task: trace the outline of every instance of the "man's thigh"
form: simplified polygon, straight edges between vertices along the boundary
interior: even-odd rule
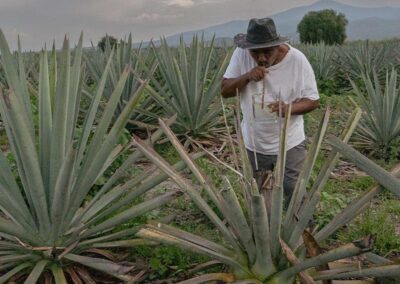
[[[254,152],[247,149],[247,152],[254,174],[258,171],[266,171],[268,170],[273,171],[274,168],[276,163],[277,156],[275,155],[265,155],[257,153],[254,153]],[[257,157],[257,164],[256,166],[255,160]]]
[[[285,177],[290,178],[288,179],[296,180],[303,166],[307,153],[306,146],[306,142],[304,141],[298,145],[287,151],[286,156]]]

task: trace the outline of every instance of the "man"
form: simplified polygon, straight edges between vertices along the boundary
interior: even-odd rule
[[[290,199],[298,176],[301,170],[306,154],[304,124],[302,115],[313,110],[319,106],[319,96],[314,74],[311,66],[305,56],[300,51],[289,45],[287,39],[278,35],[273,20],[268,18],[250,20],[246,34],[239,34],[233,39],[238,47],[234,52],[223,78],[221,86],[221,93],[224,98],[235,96],[238,90],[240,97],[240,103],[243,116],[241,127],[245,144],[255,177],[259,171],[273,170],[276,163],[279,146],[279,131],[278,114],[281,109],[281,115],[285,116],[284,109],[287,104],[292,103],[290,124],[288,128],[287,151],[284,186],[286,204]]]

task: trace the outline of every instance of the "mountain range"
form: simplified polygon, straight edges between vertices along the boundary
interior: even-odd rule
[[[330,0],[322,0],[310,5],[293,8],[277,14],[268,16],[274,19],[279,34],[290,38],[292,42],[298,41],[297,25],[306,14],[311,11],[317,11],[325,9],[332,9],[345,15],[349,22],[347,28],[347,40],[357,40],[362,39],[379,40],[391,38],[400,37],[400,8],[394,7],[382,7],[376,8],[356,7]],[[208,28],[185,32],[166,37],[167,42],[173,46],[179,44],[181,35],[186,43],[190,43],[194,34],[204,34],[205,40],[210,40],[215,34],[218,44],[222,43],[231,44],[233,36],[241,32],[245,33],[247,28],[248,20],[235,20],[218,25],[208,27]]]

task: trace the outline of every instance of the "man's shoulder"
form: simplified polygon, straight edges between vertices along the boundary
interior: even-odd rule
[[[238,58],[246,58],[244,57],[248,56],[248,50],[238,47],[237,46],[233,53],[233,57],[234,56]]]
[[[307,60],[307,58],[304,54],[303,52],[296,48],[290,45],[290,52],[292,53],[292,57],[295,59],[300,60]]]

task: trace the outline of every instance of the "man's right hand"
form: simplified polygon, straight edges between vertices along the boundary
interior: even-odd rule
[[[262,80],[268,72],[268,71],[265,67],[261,66],[256,66],[258,67],[255,67],[248,72],[248,75],[249,81],[253,81],[257,82]]]
[[[246,73],[236,78],[223,78],[221,85],[221,95],[226,98],[231,97],[236,95],[238,89],[239,91],[243,88],[250,82],[252,81],[257,82],[262,80],[268,72],[266,68],[261,66],[257,66]]]

